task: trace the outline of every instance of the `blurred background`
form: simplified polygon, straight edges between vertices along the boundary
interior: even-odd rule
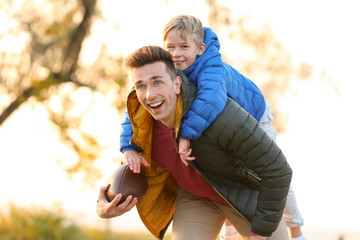
[[[19,239],[79,239],[109,239],[109,233],[124,232],[139,236],[147,232],[135,210],[113,220],[100,220],[95,211],[98,188],[105,183],[113,169],[121,162],[122,155],[119,151],[119,129],[127,92],[131,87],[122,59],[138,48],[147,45],[162,45],[162,28],[169,19],[178,14],[191,14],[202,20],[204,26],[210,27],[218,34],[223,59],[257,84],[271,105],[275,120],[275,127],[279,134],[278,141],[293,170],[293,186],[298,204],[305,221],[303,229],[309,240],[336,239],[360,239],[358,173],[360,157],[358,150],[360,132],[357,121],[360,117],[358,109],[360,78],[357,72],[360,66],[359,2],[352,0],[309,1],[263,0],[246,1],[238,0],[151,0],[114,1],[105,0],[1,0],[0,5],[0,235],[0,240],[15,236]],[[58,229],[56,234],[43,229]],[[128,239],[121,234],[116,239]]]

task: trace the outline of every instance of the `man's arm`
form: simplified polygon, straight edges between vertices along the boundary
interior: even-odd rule
[[[237,159],[247,168],[257,175],[261,180],[257,209],[254,216],[251,221],[253,232],[263,236],[269,236],[277,227],[281,219],[285,205],[292,175],[292,171],[279,147],[276,144],[264,131],[258,124],[256,120],[237,104],[233,100],[229,100],[229,102],[219,117],[216,121],[217,143],[224,149],[230,153]],[[265,231],[263,226],[267,226]]]

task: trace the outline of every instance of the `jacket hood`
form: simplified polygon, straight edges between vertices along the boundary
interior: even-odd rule
[[[205,51],[202,55],[198,56],[194,62],[188,69],[184,70],[185,75],[189,77],[192,81],[197,81],[198,77],[199,72],[200,73],[204,66],[207,62],[220,56],[221,58],[221,55],[219,51],[220,49],[220,43],[217,36],[210,28],[204,27],[204,35]],[[213,64],[217,64],[219,63],[215,63]]]

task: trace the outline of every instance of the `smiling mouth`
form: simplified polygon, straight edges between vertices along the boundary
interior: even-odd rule
[[[156,102],[158,103],[147,104],[153,109],[157,109],[161,107],[163,103],[164,102]]]

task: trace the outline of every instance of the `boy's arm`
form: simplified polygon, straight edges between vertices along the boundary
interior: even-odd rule
[[[120,138],[120,151],[125,154],[124,155],[124,160],[127,165],[129,165],[130,169],[135,173],[140,173],[141,169],[141,164],[142,162],[145,166],[149,166],[149,163],[137,152],[135,147],[131,144],[130,143],[132,136],[132,131],[133,131],[132,127],[127,110],[127,108],[124,113],[124,114],[121,125]]]
[[[223,77],[222,64],[219,64],[213,73],[207,72],[204,74],[199,74],[199,78],[197,81],[197,96],[190,109],[186,114],[186,115],[183,119],[179,133],[179,150],[180,158],[186,167],[188,165],[187,161],[195,160],[195,157],[190,156],[191,152],[190,143],[190,139],[195,139],[201,136],[202,134],[221,112],[226,104],[227,94]]]
[[[151,166],[150,165],[143,156],[139,154],[136,150],[128,150],[124,152],[124,160],[125,162],[130,168],[134,173],[140,173],[141,169],[141,163],[145,165],[147,167]]]
[[[186,114],[182,123],[180,131],[180,137],[187,139],[195,139],[201,136],[203,132],[207,129],[210,124],[214,121],[224,108],[227,98],[226,84],[223,78],[223,70],[222,65],[216,66],[216,71],[212,71],[204,73],[199,75],[197,82],[197,87],[198,89],[197,96],[190,109]]]
[[[180,159],[181,159],[185,166],[189,166],[188,165],[187,161],[191,161],[195,160],[195,157],[191,157],[190,155],[192,151],[192,149],[188,147],[190,147],[190,140],[184,139],[180,137],[179,140],[179,149]]]
[[[121,123],[120,136],[120,151],[123,153],[128,150],[135,150],[135,147],[130,144],[130,142],[132,138],[132,133],[133,129],[131,124],[127,110],[127,108],[124,113],[123,118]]]

